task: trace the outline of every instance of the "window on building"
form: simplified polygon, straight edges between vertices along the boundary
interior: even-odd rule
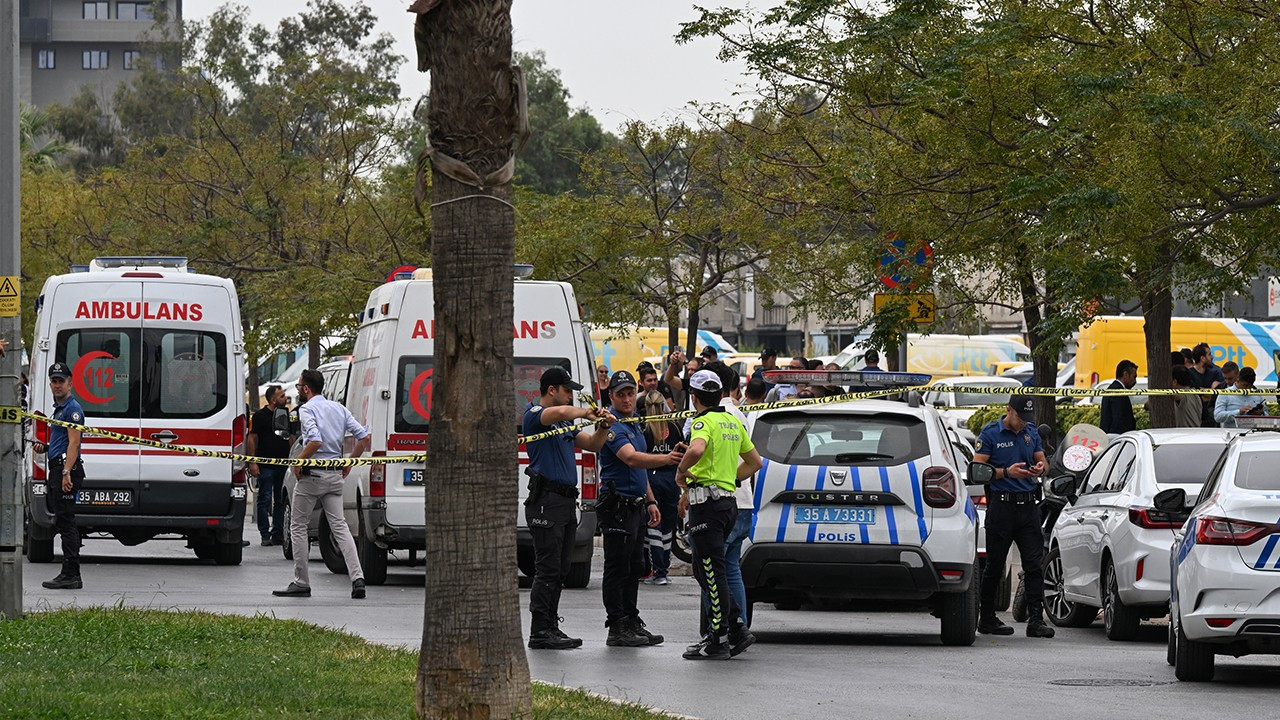
[[[99,50],[84,50],[82,57],[82,69],[90,70],[100,70],[108,68],[108,52]]]
[[[123,20],[150,20],[154,19],[154,15],[151,2],[117,2],[117,18]]]
[[[123,68],[126,70],[133,70],[138,69],[138,64],[141,60],[141,51],[123,51]]]
[[[109,2],[101,1],[89,1],[83,3],[83,18],[97,20],[109,19]]]
[[[38,50],[38,58],[37,65],[38,69],[55,69],[56,65],[55,51],[51,49]]]

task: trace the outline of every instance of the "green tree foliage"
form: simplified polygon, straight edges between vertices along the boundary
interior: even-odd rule
[[[544,52],[538,51],[530,54],[516,54],[516,61],[523,71],[526,85],[529,121],[532,134],[527,144],[517,157],[515,182],[536,192],[551,195],[569,192],[581,193],[586,189],[581,169],[583,155],[597,152],[617,140],[603,131],[598,121],[585,108],[571,109],[569,103],[570,93],[564,85],[558,70],[548,66]]]

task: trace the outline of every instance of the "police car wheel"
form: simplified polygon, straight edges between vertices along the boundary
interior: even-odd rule
[[[1172,616],[1169,622],[1167,636],[1167,651],[1166,660],[1168,665],[1172,666],[1176,665],[1176,621]]]
[[[1215,659],[1212,648],[1209,644],[1189,640],[1179,624],[1177,628],[1177,633],[1175,653],[1175,674],[1178,680],[1192,682],[1205,682],[1213,679]]]
[[[675,557],[683,562],[692,564],[692,553],[684,526],[684,519],[678,516],[676,526],[673,532],[672,549],[672,553]]]
[[[784,602],[776,602],[773,604],[775,609],[781,611],[797,611],[801,609],[802,603],[799,601],[786,601]]]
[[[996,601],[996,611],[1004,611],[1009,609],[1011,602],[1011,593],[1012,580],[1011,569],[1007,569],[1004,577],[999,584]]]
[[[517,551],[517,566],[520,572],[524,575],[531,578],[535,576],[535,558],[532,546],[518,546]]]
[[[939,599],[939,614],[941,618],[941,638],[944,645],[953,646],[971,646],[976,640],[979,597],[977,577],[977,568],[975,564],[968,588],[963,593],[943,593]]]
[[[293,560],[293,547],[291,530],[286,529],[282,536],[281,546],[284,559],[289,560]],[[289,494],[285,493],[283,497],[283,516],[287,522],[290,517],[290,505]]]

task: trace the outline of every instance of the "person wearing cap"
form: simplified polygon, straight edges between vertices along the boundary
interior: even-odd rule
[[[700,355],[707,363],[718,361],[718,349],[712,346],[708,345],[701,350]]]
[[[765,394],[767,395],[769,391],[773,389],[775,383],[771,383],[764,379],[763,372],[775,369],[778,353],[776,349],[771,347],[767,347],[760,353],[761,366],[754,371],[751,377],[752,380],[759,379],[765,384]]]
[[[1026,395],[1011,395],[1005,416],[984,426],[977,440],[973,462],[990,463],[995,469],[995,476],[986,492],[987,508],[985,523],[987,557],[980,588],[980,607],[978,631],[985,634],[1010,635],[1015,631],[995,615],[995,602],[999,584],[1005,573],[1006,557],[1012,545],[1017,544],[1021,558],[1028,616],[1026,631],[1028,637],[1052,638],[1055,632],[1043,619],[1044,590],[1042,560],[1043,551],[1042,518],[1038,503],[1040,499],[1040,479],[1046,471],[1047,465],[1041,439],[1034,425],[1034,398]]]
[[[530,463],[525,472],[530,478],[530,493],[525,502],[525,516],[533,542],[535,571],[529,602],[531,618],[528,646],[532,649],[569,649],[582,646],[582,639],[570,637],[559,628],[558,606],[563,585],[570,571],[577,526],[578,473],[576,467],[575,449],[598,453],[605,440],[605,431],[574,430],[526,444]],[[539,403],[526,406],[522,421],[522,433],[528,437],[555,428],[570,427],[576,419],[600,422],[607,428],[614,419],[602,409],[573,406],[574,393],[583,389],[563,367],[553,365],[541,374]]]
[[[708,597],[707,631],[701,641],[687,648],[682,657],[690,660],[723,659],[739,654],[755,641],[743,621],[744,611],[738,607],[730,588],[726,571],[725,545],[736,524],[738,509],[735,496],[738,486],[761,468],[762,462],[742,422],[720,404],[723,386],[720,377],[713,371],[701,370],[689,379],[696,414],[690,427],[689,447],[677,470],[677,484],[686,489],[687,523],[695,577]]]
[[[53,579],[42,583],[43,587],[50,589],[81,589],[83,585],[79,563],[81,540],[76,519],[75,498],[83,483],[85,475],[80,451],[84,414],[82,408],[71,392],[71,370],[64,362],[54,362],[48,370],[49,385],[55,404],[51,419],[79,427],[70,427],[49,423],[49,444],[36,442],[33,449],[38,454],[47,454],[46,504],[54,519],[54,529],[61,537],[63,560],[62,571]]]
[[[650,484],[647,470],[679,464],[685,446],[681,443],[665,454],[652,454],[636,416],[637,383],[633,374],[624,370],[613,373],[608,387],[611,404],[609,412],[620,420],[610,427],[599,457],[602,492],[597,508],[597,519],[603,535],[604,568],[602,582],[602,597],[606,612],[607,646],[642,647],[660,644],[664,638],[648,631],[639,614],[637,603],[640,580],[648,574],[645,561],[646,527],[658,527],[662,518]]]

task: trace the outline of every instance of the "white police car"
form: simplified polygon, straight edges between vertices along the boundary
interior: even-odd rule
[[[959,478],[960,462],[936,409],[913,402],[864,400],[847,403],[785,407],[760,412],[754,424],[753,441],[764,460],[755,485],[756,514],[749,544],[743,550],[741,566],[749,607],[762,601],[788,605],[828,600],[869,599],[915,602],[939,615],[944,645],[971,645],[975,639],[978,595],[976,541],[977,512]],[[776,371],[770,381],[868,385],[897,373],[866,373],[832,372]]]
[[[1215,655],[1280,654],[1280,472],[1280,432],[1254,432],[1235,437],[1200,491],[1187,521],[1175,534],[1171,552],[1171,616],[1167,660],[1175,666],[1177,679],[1187,681],[1205,681],[1213,679]],[[1184,505],[1185,491],[1173,489],[1157,494],[1154,504],[1162,510],[1176,511]],[[1263,418],[1258,420],[1277,424],[1280,418]]]

